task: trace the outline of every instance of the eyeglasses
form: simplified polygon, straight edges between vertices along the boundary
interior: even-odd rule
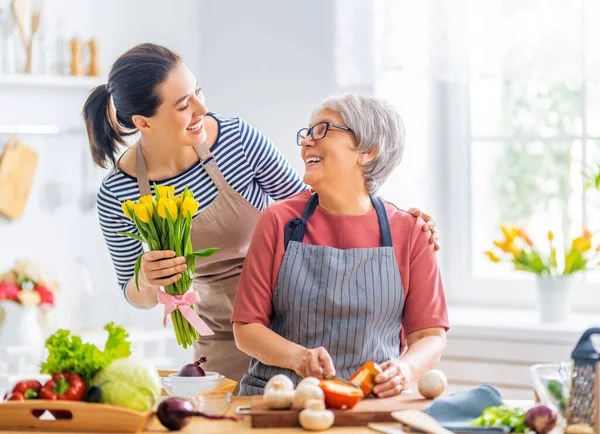
[[[310,135],[314,141],[322,139],[326,136],[330,128],[335,128],[349,132],[353,132],[353,130],[347,127],[335,124],[331,122],[321,122],[314,125],[310,128],[303,128],[298,131],[297,136],[297,145],[302,147],[302,141]]]

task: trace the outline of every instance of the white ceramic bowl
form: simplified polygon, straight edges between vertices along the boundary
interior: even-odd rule
[[[218,388],[225,377],[215,372],[206,372],[206,376],[200,377],[181,377],[176,374],[171,374],[167,377],[161,378],[162,385],[169,396],[181,397],[185,398],[197,395],[200,393],[208,392]]]

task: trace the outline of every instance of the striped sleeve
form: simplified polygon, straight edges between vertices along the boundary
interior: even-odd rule
[[[297,173],[292,167],[289,162],[274,145],[270,140],[265,137],[262,133],[244,121],[240,119],[240,134],[242,146],[245,155],[248,162],[252,168],[256,181],[264,192],[272,198],[276,200],[286,199],[307,189],[307,187]]]
[[[138,230],[133,223],[124,216],[121,206],[121,202],[109,188],[103,182],[97,196],[97,203],[99,220],[102,232],[106,242],[117,275],[117,279],[126,298],[125,286],[134,274],[134,269],[136,260],[143,251],[143,246],[141,242],[119,234],[116,232],[128,232],[139,234]]]

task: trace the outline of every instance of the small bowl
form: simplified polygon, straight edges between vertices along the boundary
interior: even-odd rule
[[[197,379],[213,379],[213,380],[219,377],[220,375],[219,373],[210,371],[205,371],[205,376],[197,377],[193,377],[179,376],[178,373],[173,373],[168,375],[168,378],[172,379],[171,380],[171,381],[182,382],[195,382],[199,380]]]
[[[215,390],[225,378],[224,376],[217,373],[207,372],[205,377],[182,377],[175,375],[170,375],[167,377],[162,377],[161,380],[163,387],[169,396],[180,397],[185,398],[194,396],[198,394]]]
[[[231,405],[232,401],[232,392],[215,392],[213,393],[209,392],[207,393],[200,394],[190,399],[196,411],[200,411],[210,415],[214,415],[218,416],[223,415],[227,412]]]

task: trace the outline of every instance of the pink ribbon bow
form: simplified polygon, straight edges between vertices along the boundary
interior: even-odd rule
[[[184,294],[175,296],[161,290],[157,291],[157,299],[159,303],[165,305],[163,323],[166,328],[168,319],[168,315],[175,310],[179,310],[183,316],[194,328],[202,336],[207,336],[215,334],[208,326],[190,306],[191,305],[200,302],[200,295],[193,289],[191,289]]]

